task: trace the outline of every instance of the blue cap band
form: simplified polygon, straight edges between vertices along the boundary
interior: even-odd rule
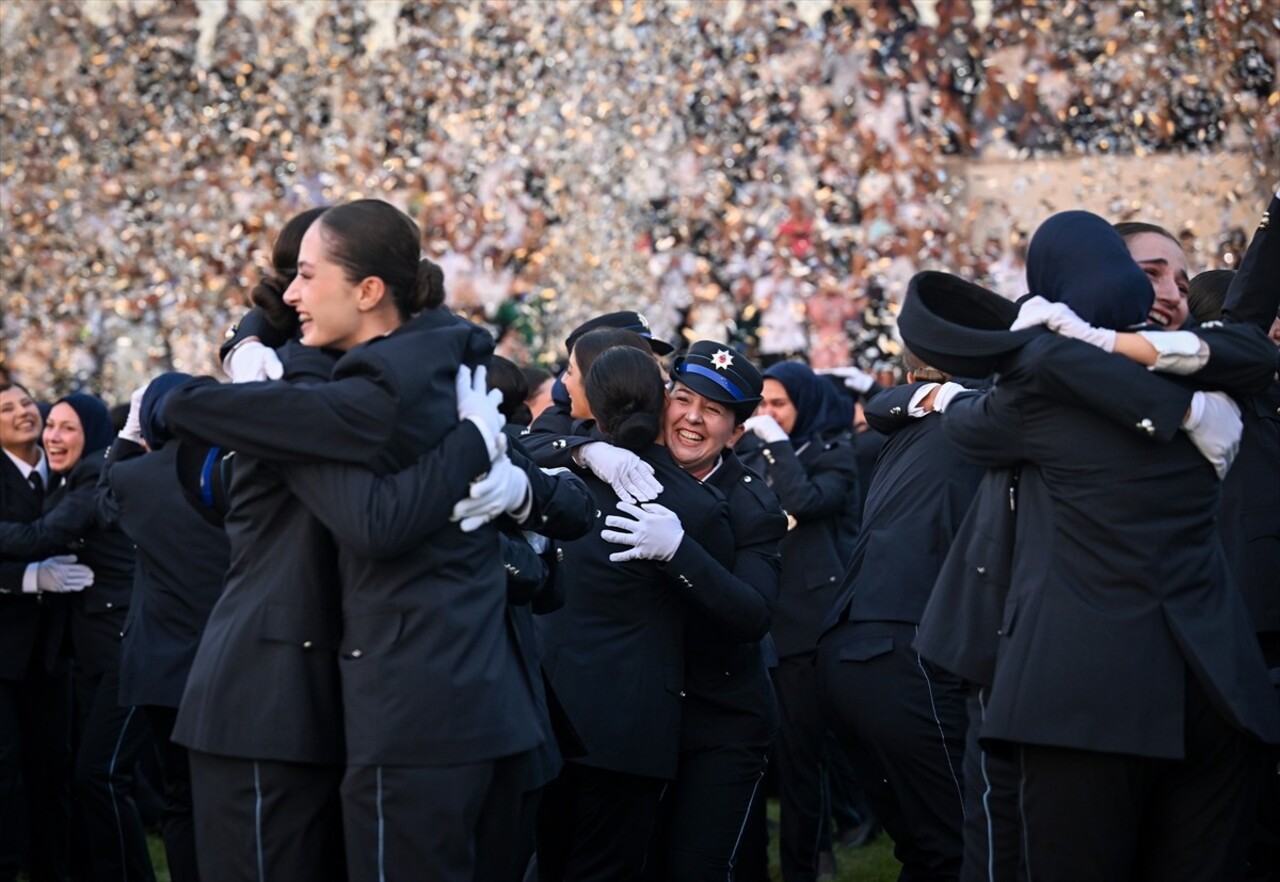
[[[694,364],[686,360],[677,367],[677,373],[691,372],[708,379],[724,389],[737,401],[743,401],[750,397],[738,388],[721,372]]]
[[[209,508],[214,508],[215,503],[212,482],[212,470],[221,451],[220,447],[215,446],[210,448],[207,453],[200,476],[199,493],[202,502]]]

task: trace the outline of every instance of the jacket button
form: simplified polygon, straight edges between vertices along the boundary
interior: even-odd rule
[[[977,569],[978,574],[982,575],[986,573],[986,566],[979,566],[975,569]]]
[[[731,672],[727,671],[725,671],[724,674],[725,677],[731,677]]]
[[[313,642],[309,640],[303,642],[302,647],[305,649],[309,649],[313,647]]]
[[[749,483],[753,480],[752,479],[750,475],[746,475],[748,476],[744,476],[744,483]]]
[[[113,608],[114,604],[112,602],[108,602],[105,604],[105,608],[109,609]]]
[[[684,698],[686,697],[686,693],[684,690],[680,690],[678,694],[679,698]]]
[[[998,629],[996,633],[997,633],[997,636],[1002,636],[1004,632],[1003,633],[1003,629]]]
[[[890,409],[890,414],[893,416],[900,416],[902,412],[902,408],[900,406],[896,406]]]
[[[354,649],[350,654],[352,658],[358,658],[362,656],[362,650],[358,649]]]

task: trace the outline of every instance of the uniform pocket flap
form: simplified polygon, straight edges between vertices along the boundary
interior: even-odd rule
[[[403,625],[404,614],[399,610],[383,610],[354,616],[345,619],[341,653],[344,657],[357,658],[371,651],[381,649],[393,645],[399,638]]]
[[[1241,519],[1241,528],[1246,541],[1267,537],[1280,536],[1280,508],[1274,508],[1244,512]]]
[[[894,637],[887,636],[870,636],[856,639],[840,647],[838,653],[839,661],[867,661],[892,651],[894,647]]]
[[[1018,602],[1017,597],[1011,597],[1007,599],[1003,612],[1001,629],[999,633],[1004,636],[1011,634],[1016,621]]]
[[[1012,535],[997,537],[976,531],[965,550],[965,561],[972,574],[998,585],[1009,585],[1011,576],[1012,564]]]
[[[262,639],[296,645],[305,649],[336,650],[338,643],[337,629],[329,625],[308,606],[274,603],[263,607],[259,635]]]

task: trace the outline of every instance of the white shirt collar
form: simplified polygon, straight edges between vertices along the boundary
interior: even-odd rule
[[[700,483],[704,483],[723,465],[724,459],[722,455],[719,455],[715,464],[705,475],[698,479]]]
[[[48,464],[43,448],[37,448],[39,452],[39,461],[33,466],[6,449],[0,448],[18,469],[23,478],[28,480],[31,473],[36,470],[40,475],[44,486],[48,489],[49,481]]]

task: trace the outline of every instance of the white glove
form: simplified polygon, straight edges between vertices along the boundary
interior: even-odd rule
[[[76,563],[77,559],[73,554],[52,557],[34,564],[36,568],[35,588],[38,592],[63,593],[80,592],[94,583],[94,573],[89,567]]]
[[[502,454],[485,477],[472,483],[469,495],[454,505],[451,520],[461,522],[460,527],[465,532],[474,531],[494,518],[504,514],[511,514],[518,522],[527,519],[531,502],[530,487],[527,474]]]
[[[228,354],[223,363],[224,371],[233,383],[238,383],[282,379],[284,371],[283,366],[274,350],[253,338],[248,338],[235,346]]]
[[[140,420],[140,414],[141,402],[148,386],[144,385],[133,392],[130,399],[130,408],[124,425],[119,433],[120,437],[135,443],[141,443],[142,439]]]
[[[838,376],[842,379],[846,387],[863,395],[875,384],[875,377],[855,366],[838,366],[830,368],[822,369],[816,372]]]
[[[1207,363],[1210,353],[1208,344],[1194,333],[1187,331],[1141,331],[1137,333],[1157,351],[1157,359],[1149,370],[1179,375],[1188,375],[1197,372]]]
[[[1059,335],[1085,342],[1109,352],[1114,351],[1116,334],[1114,330],[1093,327],[1078,316],[1064,303],[1052,303],[1037,295],[1024,302],[1010,330],[1015,331],[1042,324]]]
[[[745,430],[752,432],[766,443],[785,441],[789,440],[787,433],[783,430],[774,417],[765,414],[761,414],[749,418],[743,423]]]
[[[1192,397],[1190,415],[1184,420],[1182,427],[1201,454],[1213,467],[1220,480],[1224,478],[1238,452],[1243,427],[1239,407],[1225,392],[1195,392]]]
[[[490,461],[496,460],[504,448],[498,440],[503,437],[505,419],[497,407],[502,402],[502,393],[499,389],[490,390],[486,389],[487,371],[484,366],[478,366],[474,371],[465,364],[459,367],[456,379],[457,412],[459,420],[471,420],[484,438]]]
[[[627,503],[647,502],[657,498],[663,491],[662,485],[654,476],[654,468],[631,451],[602,442],[592,442],[578,447],[574,455],[601,480],[608,483],[620,500]]]
[[[631,546],[628,550],[618,552],[610,555],[610,562],[622,562],[639,559],[646,560],[669,561],[675,554],[685,534],[678,516],[671,510],[657,503],[648,503],[642,506],[619,502],[619,510],[631,515],[635,519],[613,516],[606,517],[606,526],[628,531],[602,530],[601,537],[608,542]]]

